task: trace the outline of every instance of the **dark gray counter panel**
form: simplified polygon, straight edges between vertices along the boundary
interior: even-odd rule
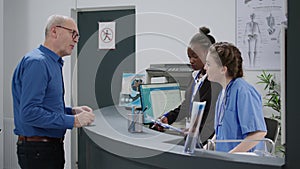
[[[96,120],[94,125],[86,127],[82,130],[79,133],[81,140],[80,144],[84,145],[86,150],[81,156],[85,158],[79,164],[79,168],[89,169],[90,168],[107,168],[111,169],[116,168],[126,168],[130,169],[139,168],[178,168],[182,169],[191,168],[210,168],[209,166],[213,165],[213,168],[223,168],[228,165],[232,168],[250,167],[268,169],[281,168],[284,163],[284,159],[271,157],[261,157],[246,155],[231,154],[197,149],[194,155],[184,154],[182,145],[175,145],[184,139],[180,136],[172,135],[155,131],[148,128],[144,127],[142,133],[129,133],[127,130],[127,122],[126,115],[131,112],[122,107],[117,107],[111,106],[95,111],[96,116]]]

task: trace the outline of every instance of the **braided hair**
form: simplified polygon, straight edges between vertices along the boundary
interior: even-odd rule
[[[227,67],[227,71],[229,76],[234,78],[243,77],[243,70],[242,65],[243,61],[240,50],[237,47],[230,43],[226,42],[217,42],[210,47],[209,51],[215,58],[217,62],[218,63],[223,66],[225,66]]]

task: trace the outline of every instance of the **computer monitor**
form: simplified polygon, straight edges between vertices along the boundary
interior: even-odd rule
[[[144,112],[144,124],[148,124],[152,122],[151,120],[154,120],[161,116],[162,114],[171,110],[177,107],[181,104],[181,99],[180,88],[179,83],[161,83],[155,84],[140,84],[141,104],[142,110],[146,110]]]

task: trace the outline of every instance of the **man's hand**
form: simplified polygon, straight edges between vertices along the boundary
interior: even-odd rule
[[[94,119],[95,119],[95,115],[91,112],[84,111],[84,112],[79,113],[81,114],[76,114],[75,116],[74,127],[81,127],[89,125],[92,123],[93,123]]]
[[[80,106],[78,107],[73,107],[72,109],[72,113],[75,115],[85,111],[88,112],[93,112],[93,111],[90,107],[86,106]]]
[[[77,107],[74,107],[73,106],[72,111],[75,116],[74,127],[81,127],[89,125],[94,122],[95,118],[95,116],[92,109],[90,107],[86,106],[81,106]]]

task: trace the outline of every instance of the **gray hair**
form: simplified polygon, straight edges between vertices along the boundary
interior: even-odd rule
[[[61,15],[51,15],[48,19],[46,24],[45,33],[46,38],[48,34],[48,33],[51,28],[51,27],[55,26],[59,26],[60,24],[60,26],[64,23],[65,23],[66,20],[74,20],[70,17]]]

